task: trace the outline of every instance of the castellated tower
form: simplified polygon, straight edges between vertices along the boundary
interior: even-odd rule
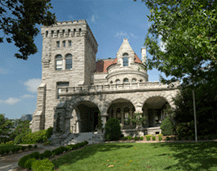
[[[36,110],[33,115],[32,126],[32,132],[38,131],[44,129],[46,129],[53,126],[54,107],[60,102],[59,96],[58,95],[60,87],[67,86],[74,87],[82,85],[90,85],[93,81],[91,76],[95,70],[97,49],[98,45],[86,21],[85,20],[62,22],[57,22],[57,24],[48,27],[44,26],[41,27],[41,33],[43,38],[42,61],[42,84],[38,87],[37,104]]]

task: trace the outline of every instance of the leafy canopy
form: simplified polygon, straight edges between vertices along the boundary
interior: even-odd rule
[[[4,42],[5,38],[8,43],[12,43],[13,40],[15,44],[19,49],[20,53],[16,53],[14,57],[20,58],[27,61],[29,55],[37,53],[37,48],[34,42],[34,38],[39,32],[38,28],[36,28],[36,24],[42,24],[48,26],[53,24],[57,21],[55,15],[48,11],[52,7],[49,0],[0,0],[0,28],[3,32],[3,36],[0,35],[0,43]]]
[[[145,69],[149,69],[156,68],[167,76],[172,76],[172,79],[165,79],[160,74],[160,80],[165,84],[169,84],[173,82],[183,80],[181,87],[190,86],[188,87],[193,88],[203,81],[209,81],[213,79],[216,74],[217,50],[217,19],[216,21],[217,13],[216,9],[217,1],[213,0],[175,0],[171,1],[165,0],[143,0],[152,13],[148,16],[149,20],[153,24],[149,27],[144,46],[145,45],[148,51],[153,58],[151,59],[147,59],[147,63]],[[205,68],[201,69],[203,64],[208,64]],[[164,49],[160,44],[160,41],[164,45]]]

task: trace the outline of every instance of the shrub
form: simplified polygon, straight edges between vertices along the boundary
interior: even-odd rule
[[[154,136],[153,135],[152,140],[155,141],[156,137]]]
[[[174,137],[174,141],[175,140],[178,138]]]
[[[160,142],[162,140],[162,136],[158,136]]]
[[[13,154],[16,153],[16,148],[14,148],[11,150]]]
[[[88,141],[84,141],[85,145],[89,144],[88,143]]]
[[[203,140],[205,139],[204,136],[200,136],[200,139]]]
[[[185,140],[188,140],[188,136],[185,136]]]
[[[46,131],[46,134],[45,134],[47,138],[47,139],[51,138],[51,136],[53,133],[53,127],[49,127]]]
[[[128,140],[128,137],[123,137],[123,140]]]
[[[40,154],[39,155],[39,159],[43,160],[41,159],[45,158],[43,154],[44,153]]]
[[[18,165],[23,168],[24,168],[25,162],[32,157],[29,156],[31,155],[28,155],[24,156],[19,160]]]
[[[8,145],[14,145],[14,141],[10,141],[5,143]]]
[[[135,136],[134,139],[135,141],[138,140],[138,137]]]
[[[166,140],[170,140],[170,137],[166,137]]]
[[[179,135],[183,137],[186,136],[191,136],[193,134],[194,130],[194,121],[190,121],[192,122],[181,123],[177,124],[176,128],[176,132],[178,136]]]
[[[146,140],[149,141],[150,140],[150,136],[146,135]]]
[[[51,140],[49,140],[45,142],[44,141],[44,145],[50,145],[51,144]]]
[[[30,158],[25,162],[24,167],[28,169],[31,169],[32,163],[37,160],[34,158]]]
[[[141,135],[140,140],[144,140],[144,137],[142,136]]]
[[[35,145],[34,148],[37,148],[37,145]]]
[[[37,160],[32,163],[32,165],[31,169],[35,171],[52,171],[54,167],[54,165],[50,160],[46,158],[46,159],[41,160]]]
[[[207,136],[208,140],[211,140],[212,138],[212,136],[210,134]]]
[[[26,134],[23,133],[15,137],[14,142],[14,144],[21,144],[23,140],[23,138],[24,138]]]
[[[181,140],[182,139],[180,135],[178,136],[178,140]]]
[[[33,133],[29,133],[24,136],[22,140],[22,143],[25,144],[32,144],[39,143],[47,141],[46,130],[40,130],[42,131],[38,131]]]
[[[6,155],[8,155],[10,151],[11,150],[7,149],[5,151]]]
[[[32,147],[31,145],[28,145],[28,146],[29,151]]]
[[[193,140],[195,140],[195,137],[193,133],[191,136],[192,141]]]
[[[3,155],[5,154],[5,150],[4,149],[0,151],[0,154]]]
[[[40,156],[39,152],[34,152],[28,155],[32,158],[39,159],[39,154]]]
[[[22,146],[21,149],[23,151],[25,151],[26,147]]]
[[[161,126],[160,127],[162,131],[162,134],[165,136],[174,134],[173,133],[173,124],[170,118],[169,117],[169,116],[163,120]]]
[[[127,138],[129,139],[127,140],[132,140],[132,136],[129,135]]]
[[[108,120],[105,125],[105,139],[109,141],[115,140],[119,140],[121,136],[121,130],[119,120],[116,118],[112,118],[108,119]]]
[[[157,136],[163,136],[163,134],[157,134]]]

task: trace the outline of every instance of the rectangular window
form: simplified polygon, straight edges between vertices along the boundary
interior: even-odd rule
[[[57,47],[60,47],[60,42],[59,41],[55,42],[57,43]]]
[[[65,47],[65,41],[63,41],[63,47]]]
[[[69,47],[71,47],[71,41],[67,42],[69,43]]]
[[[62,59],[57,59],[56,62],[56,70],[62,70]]]
[[[60,97],[59,94],[61,93],[61,89],[59,88],[68,87],[69,86],[69,82],[58,82],[57,85],[57,99],[61,98]]]
[[[66,69],[71,69],[72,67],[72,59],[66,59]]]

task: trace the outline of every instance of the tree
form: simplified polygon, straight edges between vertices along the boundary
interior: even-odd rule
[[[148,17],[152,24],[148,30],[144,45],[147,47],[148,51],[153,58],[151,59],[147,59],[147,63],[144,69],[149,69],[156,68],[167,76],[173,76],[172,79],[165,79],[160,74],[160,79],[162,83],[167,84],[174,82],[183,80],[182,87],[188,86],[192,89],[199,85],[203,81],[210,81],[216,73],[217,63],[217,59],[216,55],[217,51],[217,39],[216,41],[217,34],[216,29],[217,31],[217,10],[216,12],[217,1],[211,0],[204,1],[202,0],[176,0],[172,1],[164,0],[145,0],[145,3],[150,10],[151,13]],[[203,64],[208,64],[204,69],[201,69]],[[164,48],[160,45],[163,44]]]
[[[20,119],[16,120],[14,122],[15,126],[16,124],[14,131],[11,133],[10,137],[12,140],[17,136],[21,134],[26,134],[31,133],[31,129],[29,128],[30,122],[29,120],[25,120],[23,121]]]
[[[146,118],[145,116],[143,117],[142,115],[144,114],[137,112],[139,113],[135,113],[134,112],[133,117],[128,116],[130,117],[129,118],[127,122],[129,123],[130,121],[135,124],[136,124],[137,135],[138,134],[139,135],[140,128],[143,126],[141,125],[147,123],[145,122]]]
[[[16,53],[14,57],[20,58],[27,61],[29,55],[37,53],[37,48],[34,42],[34,38],[39,32],[38,28],[36,28],[36,24],[42,24],[46,26],[53,25],[56,21],[55,15],[48,11],[52,7],[49,0],[0,0],[0,30],[2,30],[4,34],[3,37],[0,37],[0,43],[4,42],[4,38],[9,44],[13,41],[18,48],[20,53]]]
[[[3,142],[4,142],[9,139],[10,135],[10,134],[13,130],[13,124],[12,120],[10,120],[4,117],[4,114],[0,114],[0,141]]]

